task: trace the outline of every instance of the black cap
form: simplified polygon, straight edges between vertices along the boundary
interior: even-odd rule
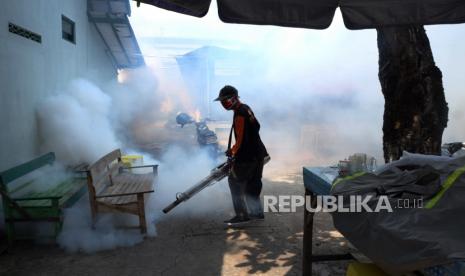
[[[222,100],[234,97],[238,97],[238,92],[236,88],[232,86],[228,85],[226,85],[220,90],[219,95],[214,101],[222,101]]]

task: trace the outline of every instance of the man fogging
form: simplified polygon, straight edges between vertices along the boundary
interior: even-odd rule
[[[262,188],[262,175],[265,157],[268,161],[269,156],[265,147],[259,135],[260,125],[253,112],[249,106],[240,102],[237,89],[232,86],[227,85],[220,90],[218,98],[214,101],[220,101],[223,107],[234,112],[233,118],[233,122],[229,138],[228,147],[226,154],[230,160],[232,160],[230,173],[228,179],[230,189],[234,208],[236,216],[224,222],[230,225],[246,223],[252,219],[264,219],[264,215],[260,200],[260,195]],[[235,143],[231,148],[232,134],[234,131]]]
[[[221,89],[218,98],[214,101],[220,101],[222,105],[225,109],[234,111],[233,123],[229,137],[228,148],[226,152],[227,161],[213,169],[210,174],[195,185],[183,192],[176,195],[176,200],[162,210],[164,213],[168,213],[182,202],[186,201],[205,188],[213,184],[218,182],[227,176],[231,193],[234,208],[236,216],[224,222],[230,225],[235,225],[245,223],[253,219],[264,219],[264,215],[260,200],[260,196],[262,188],[262,183],[261,179],[264,166],[270,159],[266,149],[259,135],[260,125],[253,112],[249,106],[240,102],[237,89],[228,85]],[[235,145],[231,148],[232,137],[233,131],[235,138]]]

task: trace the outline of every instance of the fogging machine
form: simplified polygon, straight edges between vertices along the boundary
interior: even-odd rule
[[[164,214],[169,212],[178,205],[183,202],[186,201],[205,188],[216,183],[220,181],[224,178],[229,175],[233,162],[228,160],[213,169],[209,175],[196,184],[185,191],[176,195],[176,200],[169,205],[163,209]],[[264,159],[264,164],[268,163],[271,157],[267,156]]]

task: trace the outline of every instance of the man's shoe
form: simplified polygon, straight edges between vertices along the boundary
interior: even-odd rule
[[[265,218],[264,214],[262,212],[261,214],[255,215],[249,215],[250,219],[253,220],[264,220]]]
[[[236,216],[231,219],[226,221],[223,221],[228,225],[232,226],[233,225],[237,225],[244,224],[251,221],[250,220],[248,217],[244,217]]]

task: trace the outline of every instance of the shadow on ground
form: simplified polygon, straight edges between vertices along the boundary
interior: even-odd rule
[[[30,242],[19,242],[5,254],[0,255],[0,275],[134,275],[245,275],[249,274],[270,275],[301,275],[303,211],[302,207],[295,213],[276,214],[268,213],[264,221],[255,221],[241,228],[226,228],[222,222],[231,216],[232,207],[229,197],[224,203],[224,208],[193,215],[177,215],[167,216],[157,224],[157,237],[147,238],[141,243],[131,247],[113,249],[90,254],[78,253],[70,254],[53,245],[40,245]],[[334,229],[328,214],[317,214],[315,224],[314,251],[319,254],[344,253],[349,250],[347,243]],[[264,180],[264,195],[304,195],[303,186],[298,174],[283,178],[268,178]],[[343,275],[347,265],[346,261],[314,264],[314,275]],[[184,207],[190,208],[187,202]]]

